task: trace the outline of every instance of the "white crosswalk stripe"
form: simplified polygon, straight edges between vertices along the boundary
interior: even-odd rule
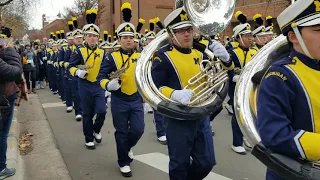
[[[146,164],[162,171],[168,173],[168,171],[169,157],[166,155],[161,153],[155,152],[156,153],[151,153],[139,155],[134,156],[134,159]],[[215,173],[214,172],[210,172],[209,175],[203,180],[233,180],[231,179],[226,177]]]

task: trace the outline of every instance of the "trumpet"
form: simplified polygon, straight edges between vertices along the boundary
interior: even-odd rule
[[[81,70],[86,70],[86,71],[94,67],[92,66],[94,65],[77,65],[76,67]]]
[[[126,65],[128,66],[124,66],[118,70],[109,74],[109,80],[116,79],[116,78],[120,78],[122,75],[122,74],[126,72],[126,71],[130,66],[130,64]]]

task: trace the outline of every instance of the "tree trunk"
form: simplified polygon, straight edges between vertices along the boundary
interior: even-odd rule
[[[11,3],[13,0],[7,0],[6,2],[2,3],[0,3],[0,7],[5,6]]]

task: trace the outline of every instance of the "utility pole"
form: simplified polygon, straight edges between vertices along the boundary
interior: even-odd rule
[[[138,0],[138,21],[140,17],[140,0]]]

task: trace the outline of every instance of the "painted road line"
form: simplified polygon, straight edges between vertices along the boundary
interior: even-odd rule
[[[52,103],[46,103],[42,104],[43,108],[47,108],[60,107],[66,106],[67,105],[63,104],[63,102],[56,102]]]
[[[168,173],[168,171],[169,157],[166,155],[161,153],[155,152],[156,153],[152,153],[139,155],[134,156],[134,159],[160,170],[164,172]],[[231,179],[215,173],[214,172],[210,172],[209,175],[203,180],[233,180]]]

